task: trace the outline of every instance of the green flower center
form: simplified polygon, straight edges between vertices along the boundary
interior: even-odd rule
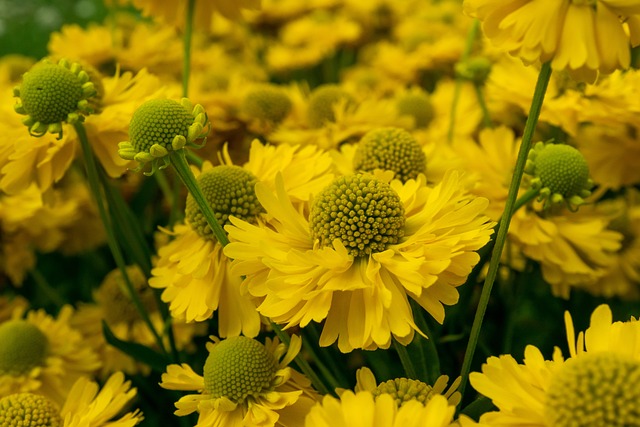
[[[276,359],[263,344],[253,339],[241,336],[226,339],[213,346],[205,363],[204,372],[205,393],[209,394],[214,398],[225,397],[236,403],[242,402],[249,396],[254,396],[268,389],[278,367]]]
[[[640,427],[640,390],[638,386],[640,379],[640,363],[613,353],[585,354],[575,359],[569,359],[551,382],[547,395],[545,414],[550,426],[557,427]]]
[[[0,427],[58,427],[63,425],[62,419],[59,413],[59,409],[56,404],[52,402],[43,396],[27,393],[19,393],[0,398]]]
[[[24,320],[11,320],[0,325],[0,365],[0,375],[7,374],[17,376],[29,372],[32,368],[43,365],[46,357],[49,345],[48,339],[42,331],[34,325]]]
[[[417,91],[415,92],[407,93],[398,99],[396,106],[399,114],[413,117],[416,128],[425,128],[432,121],[434,114],[432,105],[428,94],[423,91]]]
[[[397,243],[403,235],[403,228],[405,223],[404,208],[398,194],[387,184],[365,174],[357,174],[339,178],[318,194],[312,206],[309,220],[311,233],[314,240],[318,239],[322,246],[331,246],[335,239],[339,240],[354,257],[365,256],[385,250],[389,245]]]
[[[136,308],[126,287],[120,270],[114,270],[107,274],[99,287],[94,294],[94,299],[104,310],[105,319],[109,325],[113,325],[122,322],[132,323],[141,320],[140,314]],[[136,266],[127,267],[127,273],[136,292],[142,304],[148,313],[158,310],[153,291],[147,284],[147,280],[141,270]]]
[[[334,106],[340,101],[345,100],[349,105],[354,102],[353,98],[345,91],[336,85],[329,84],[320,86],[313,91],[309,99],[307,112],[309,124],[315,128],[320,128],[327,122],[335,122],[335,117]]]
[[[582,154],[576,149],[568,145],[560,144],[550,144],[538,152],[535,161],[535,175],[539,177],[543,186],[549,188],[552,193],[560,194],[565,197],[569,197],[576,194],[588,186],[589,176],[589,170],[588,165]]]
[[[250,117],[275,123],[278,123],[284,119],[290,111],[292,107],[292,103],[286,93],[276,86],[262,86],[254,89],[247,93],[240,106],[241,110]]]
[[[155,99],[144,102],[134,113],[129,126],[129,134],[130,142],[136,152],[149,152],[152,145],[157,144],[169,151],[173,151],[172,144],[176,136],[188,137],[190,127],[194,120],[193,115],[180,103],[174,100],[166,99]]]
[[[221,226],[229,224],[229,216],[232,215],[248,222],[255,222],[256,217],[264,211],[256,196],[254,188],[257,180],[251,173],[238,166],[221,165],[202,173],[197,180],[208,202]],[[194,198],[189,193],[186,203],[186,217],[191,226],[201,236],[208,239],[215,239],[212,231]]]
[[[355,153],[353,161],[354,169],[359,171],[372,172],[376,169],[389,170],[395,172],[395,178],[405,182],[410,179],[416,179],[419,173],[424,173],[426,168],[426,157],[421,147],[409,132],[398,128],[380,128],[368,132],[361,140]]]
[[[379,384],[373,392],[374,397],[384,394],[392,395],[395,400],[398,407],[411,400],[417,400],[424,404],[431,398],[432,392],[432,387],[425,383],[417,380],[402,378],[397,378]]]
[[[20,96],[25,111],[36,121],[47,124],[65,121],[68,114],[77,110],[77,104],[82,98],[82,84],[75,74],[68,69],[55,64],[45,63],[39,63],[24,75],[22,84],[20,88]]]

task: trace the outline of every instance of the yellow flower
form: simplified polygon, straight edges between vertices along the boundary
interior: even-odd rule
[[[475,252],[490,239],[492,223],[482,214],[487,200],[468,196],[461,187],[457,173],[450,173],[434,188],[426,187],[423,175],[405,183],[395,180],[388,184],[372,176],[359,174],[341,177],[315,195],[310,215],[302,213],[292,205],[282,180],[278,179],[275,194],[259,182],[255,188],[258,199],[272,219],[268,228],[232,218],[232,226],[226,226],[231,242],[224,251],[233,261],[232,271],[246,276],[244,285],[253,296],[263,299],[257,310],[275,322],[287,327],[325,321],[319,345],[328,346],[337,340],[341,351],[348,352],[355,348],[388,348],[392,336],[405,345],[411,342],[416,327],[408,299],[413,298],[440,323],[444,320],[444,305],[456,304],[458,296],[456,286],[462,284],[479,258]],[[343,212],[332,217],[331,212]],[[355,197],[362,192],[362,200]]]
[[[498,47],[520,58],[526,63],[544,62],[551,61],[552,68],[556,70],[567,70],[575,79],[593,82],[599,72],[608,74],[618,69],[628,68],[630,64],[630,47],[640,44],[640,3],[633,1],[609,0],[563,0],[559,1],[547,0],[464,0],[464,11],[482,21],[484,34]]]
[[[640,352],[637,344],[640,340],[640,322],[633,318],[626,322],[613,322],[610,308],[605,304],[594,309],[589,327],[584,333],[580,332],[576,338],[570,314],[565,313],[565,320],[569,350],[569,358],[565,360],[559,348],[555,348],[552,360],[544,360],[540,350],[533,346],[525,348],[524,362],[520,364],[511,356],[490,357],[482,367],[482,372],[471,372],[470,382],[477,391],[491,399],[498,410],[482,414],[479,425],[550,427],[573,426],[577,427],[604,426],[640,426],[637,410],[638,391],[635,380],[640,374]],[[462,426],[478,425],[466,419]]]
[[[89,375],[100,367],[100,362],[90,347],[85,346],[81,334],[70,326],[71,307],[65,306],[55,319],[41,310],[28,312],[23,320],[19,311],[14,312],[11,319],[0,324],[0,340],[3,344],[0,348],[0,396],[4,397],[14,393],[31,392],[41,394],[57,403],[63,402],[74,382],[83,375]]]
[[[86,426],[99,427],[132,427],[142,421],[142,414],[137,410],[121,414],[136,395],[136,389],[130,387],[130,381],[125,381],[123,373],[116,373],[109,378],[101,388],[86,377],[79,378],[73,385],[61,409],[59,405],[42,395],[29,393],[17,393],[0,398],[0,425],[10,427],[82,427]]]
[[[201,0],[195,2],[194,17],[193,15],[195,29],[207,31],[211,29],[212,18],[214,13],[219,13],[229,19],[237,20],[242,17],[241,11],[244,9],[258,9],[261,4],[261,0],[227,0],[205,1]],[[183,28],[185,24],[187,10],[188,0],[172,0],[160,2],[149,0],[131,0],[136,7],[142,10],[143,15],[159,19],[168,24]]]
[[[349,427],[353,426],[366,427],[419,427],[423,426],[436,427],[448,427],[452,424],[455,407],[448,405],[447,400],[442,396],[436,395],[424,405],[417,401],[410,401],[398,407],[392,396],[388,395],[382,395],[375,397],[370,391],[362,391],[355,393],[346,390],[338,399],[332,396],[328,395],[323,398],[321,403],[316,404],[307,416],[304,427]]]
[[[317,395],[310,387],[310,383],[305,377],[288,366],[301,349],[301,338],[293,335],[288,349],[276,339],[272,341],[268,337],[264,345],[253,339],[241,336],[206,344],[209,354],[204,367],[204,375],[201,376],[194,372],[188,364],[168,365],[166,373],[162,375],[161,387],[171,390],[195,391],[199,394],[190,394],[183,397],[176,403],[176,415],[183,416],[197,411],[199,415],[196,427],[229,427],[242,425],[260,427],[286,427],[303,426],[304,417],[317,399]]]

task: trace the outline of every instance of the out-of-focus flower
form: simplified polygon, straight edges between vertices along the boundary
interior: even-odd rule
[[[246,276],[244,283],[251,294],[264,300],[257,308],[262,314],[287,327],[325,321],[319,345],[327,346],[337,341],[341,351],[348,352],[355,348],[388,348],[393,335],[400,343],[409,344],[416,329],[408,298],[414,299],[440,323],[444,320],[444,305],[456,304],[458,296],[456,286],[462,284],[479,258],[475,252],[489,240],[492,224],[482,213],[486,207],[487,200],[468,196],[461,185],[457,173],[450,173],[434,188],[427,187],[423,175],[405,183],[395,180],[389,184],[370,175],[358,174],[340,177],[316,195],[308,216],[292,206],[282,180],[277,181],[276,193],[260,184],[255,185],[257,197],[272,219],[268,228],[231,218],[232,226],[227,227],[231,243],[225,247],[225,253],[234,260],[232,270]]]
[[[204,368],[203,376],[196,374],[188,364],[168,366],[160,384],[165,389],[198,392],[182,397],[176,404],[176,415],[183,416],[197,411],[199,415],[196,427],[229,427],[243,425],[261,427],[288,427],[303,426],[304,418],[317,399],[317,394],[311,389],[309,380],[288,366],[301,349],[301,339],[294,335],[288,348],[277,339],[271,340],[267,338],[264,345],[256,340],[241,336],[206,344],[209,353]]]
[[[199,0],[194,2],[193,20],[195,28],[205,31],[210,31],[214,13],[219,13],[229,19],[236,20],[242,18],[242,9],[256,9],[260,8],[261,0],[219,0],[213,1]],[[136,7],[142,10],[143,15],[159,19],[161,21],[180,28],[184,28],[186,20],[187,11],[189,0],[171,0],[160,2],[149,0],[130,0]]]

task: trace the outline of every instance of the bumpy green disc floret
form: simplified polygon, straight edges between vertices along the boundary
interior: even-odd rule
[[[386,250],[388,246],[399,242],[403,235],[405,222],[404,207],[397,193],[387,184],[367,174],[355,174],[339,178],[318,194],[313,203],[309,219],[311,236],[323,246],[332,246],[334,240],[339,240],[353,257],[366,256]]]
[[[525,172],[532,176],[530,184],[533,189],[540,191],[539,199],[545,201],[544,207],[565,203],[571,209],[575,209],[584,202],[584,198],[589,196],[593,183],[589,177],[589,167],[584,157],[576,148],[563,144],[555,144],[539,142],[530,150],[525,168]]]
[[[204,194],[207,201],[215,214],[217,220],[222,227],[230,223],[228,217],[232,215],[247,222],[254,223],[257,216],[264,211],[256,196],[254,188],[257,181],[256,177],[248,171],[238,166],[230,165],[221,165],[204,172],[198,177],[197,181]],[[186,204],[186,218],[193,229],[203,238],[216,240],[210,227],[193,196],[188,194]]]
[[[353,104],[353,97],[344,90],[338,86],[333,84],[328,84],[317,87],[311,94],[308,104],[307,116],[310,125],[315,128],[320,128],[327,122],[335,122],[335,113],[334,111],[335,105],[342,101],[348,104]]]
[[[47,338],[43,332],[36,326],[24,320],[19,319],[5,322],[0,325],[0,368],[0,375],[21,375],[27,373],[32,369],[38,366],[43,366],[48,353],[49,343]]]
[[[545,417],[548,421],[548,425],[556,427],[591,427],[595,426],[618,427],[640,427],[640,389],[638,385],[640,378],[640,365],[637,361],[615,353],[596,353],[583,355],[568,360],[553,378],[548,388],[545,405]]]
[[[292,107],[292,102],[286,93],[280,87],[273,85],[264,85],[253,89],[247,93],[240,106],[241,111],[252,118],[277,123],[281,122],[289,113]]]
[[[24,74],[22,83],[14,89],[14,95],[18,100],[14,107],[16,112],[26,116],[22,121],[29,129],[30,134],[34,136],[42,136],[48,132],[62,136],[62,126],[63,122],[72,124],[84,120],[84,116],[94,112],[92,99],[97,93],[96,88],[89,75],[79,64],[62,59],[55,64],[46,59],[34,65],[29,71]]]
[[[425,92],[421,90],[415,90],[405,94],[397,99],[396,104],[399,115],[410,116],[414,118],[414,123],[416,128],[423,128],[427,127],[434,117],[433,107],[429,95]]]
[[[256,396],[269,390],[272,381],[278,368],[277,360],[274,355],[270,353],[264,345],[253,339],[242,336],[226,338],[212,347],[204,367],[204,375],[205,393],[209,394],[214,398],[226,397],[233,402],[238,403],[242,402],[249,396]]]
[[[353,164],[355,171],[372,172],[377,169],[390,170],[395,173],[395,178],[405,182],[410,179],[415,179],[420,173],[424,173],[426,168],[426,157],[420,145],[410,133],[403,129],[389,127],[371,130],[362,138],[354,155]]]
[[[424,404],[432,397],[432,387],[425,383],[417,380],[402,378],[397,378],[379,384],[372,394],[376,397],[382,394],[389,394],[393,396],[398,407],[411,400],[416,400]]]
[[[58,406],[43,396],[30,393],[18,393],[3,397],[0,401],[0,427],[59,427],[63,425]]]
[[[204,144],[195,144],[196,140],[206,137],[209,123],[207,116],[202,106],[198,104],[194,107],[187,98],[183,98],[180,102],[169,99],[155,99],[147,101],[140,106],[134,113],[129,126],[129,141],[119,143],[119,154],[123,159],[139,161],[140,165],[136,170],[142,169],[146,163],[151,163],[152,169],[147,175],[153,174],[156,170],[166,168],[169,163],[168,156],[170,152],[180,150],[187,146],[200,149]],[[158,163],[162,158],[163,164]]]

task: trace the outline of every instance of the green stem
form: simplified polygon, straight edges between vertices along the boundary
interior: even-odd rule
[[[455,83],[454,92],[450,114],[450,118],[448,132],[447,136],[448,142],[452,142],[453,140],[456,119],[457,107],[459,101],[463,80],[457,76]],[[460,58],[460,62],[466,61],[469,57],[474,43],[477,37],[480,28],[480,24],[479,20],[475,19],[468,33],[465,46]]]
[[[459,390],[464,395],[473,358],[478,342],[480,331],[493,285],[497,274],[501,256],[511,219],[516,206],[516,200],[528,154],[530,149],[533,135],[540,113],[551,74],[550,64],[548,62],[542,65],[535,88],[529,114],[526,122],[521,145],[518,154],[504,210],[499,223],[497,235],[492,253],[487,275],[485,279],[478,306],[473,323],[461,371],[462,380]]]
[[[484,95],[482,91],[482,86],[478,84],[474,84],[474,88],[476,93],[476,97],[479,105],[482,112],[484,125],[488,128],[493,128],[493,123],[491,119],[491,116],[485,101]]]
[[[228,238],[222,227],[216,218],[214,213],[201,190],[186,160],[184,150],[170,151],[169,158],[178,175],[198,205],[202,213],[205,217],[215,237],[222,246],[226,246],[229,242]]]
[[[399,357],[404,370],[406,376],[410,379],[418,379],[417,372],[410,357],[406,347],[398,342],[394,339],[393,341],[395,349]]]
[[[294,359],[299,368],[311,381],[317,391],[324,395],[330,393],[329,389],[328,389],[308,363],[299,352],[295,359]],[[290,343],[290,339],[289,335],[282,330],[278,325],[272,322],[271,326],[278,337],[284,343],[288,346]]]
[[[63,296],[52,286],[49,283],[46,278],[40,271],[36,269],[32,269],[30,272],[31,277],[32,277],[39,292],[46,296],[57,308],[63,307],[67,302]]]
[[[301,329],[303,336],[302,345],[305,351],[310,357],[313,361],[316,366],[323,377],[331,387],[333,390],[341,386],[338,381],[332,373],[332,372],[323,362],[312,345],[310,340],[305,336],[304,332],[306,328]]]
[[[85,128],[81,122],[76,122],[74,126],[79,138],[81,145],[90,188],[95,199],[101,219],[105,228],[108,245],[112,253],[118,269],[122,276],[133,303],[145,323],[153,335],[159,348],[166,354],[167,354],[163,341],[153,325],[126,271],[126,263],[120,247],[115,236],[114,228],[104,202],[104,191],[100,184],[99,175],[97,165],[86,134]]]
[[[425,311],[414,299],[410,302],[415,321],[420,330],[427,335],[428,339],[420,336],[417,339],[420,346],[422,358],[420,361],[421,375],[418,379],[433,385],[440,375],[440,361],[434,335],[430,329],[424,315]]]
[[[188,150],[187,150],[185,154],[189,162],[201,168],[204,162],[204,160],[192,151]]]
[[[185,26],[183,52],[183,62],[182,85],[183,97],[188,97],[191,60],[192,35],[193,31],[193,19],[196,0],[188,0]]]

